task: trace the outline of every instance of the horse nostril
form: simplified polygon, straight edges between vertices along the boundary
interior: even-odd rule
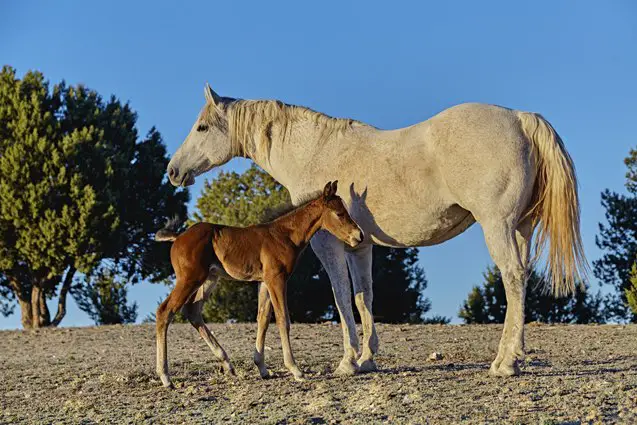
[[[170,178],[175,178],[177,175],[178,174],[176,169],[173,167],[169,167],[168,170],[168,174]]]
[[[362,230],[360,231],[359,240],[362,242],[364,238],[364,234]]]

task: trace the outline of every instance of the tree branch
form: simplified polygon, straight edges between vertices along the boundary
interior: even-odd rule
[[[66,313],[66,300],[76,269],[74,266],[70,266],[65,276],[60,292],[58,302],[58,307],[57,312],[55,317],[50,325],[55,327],[59,325],[61,321],[64,317]]]

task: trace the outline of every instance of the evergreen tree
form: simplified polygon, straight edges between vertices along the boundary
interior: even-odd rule
[[[245,226],[265,221],[273,212],[290,203],[289,192],[254,164],[244,173],[222,172],[212,181],[206,181],[201,197],[197,201],[198,212],[194,216],[195,220],[238,226]],[[374,312],[379,320],[389,322],[422,322],[424,314],[430,309],[430,302],[422,295],[426,285],[425,273],[417,264],[417,250],[374,247],[373,271],[374,279]],[[297,322],[313,322],[338,319],[338,313],[335,307],[329,278],[313,251],[309,246],[303,253],[288,283],[288,295],[291,320]],[[256,316],[258,286],[250,283],[227,282],[222,280],[203,307],[204,320],[211,322],[221,322],[231,319],[242,321],[254,321]],[[447,318],[433,318],[438,323]]]
[[[624,162],[628,169],[625,186],[629,194],[625,195],[606,190],[601,195],[603,205],[606,210],[605,215],[608,224],[599,224],[600,233],[596,238],[596,245],[605,252],[601,259],[594,261],[594,274],[601,282],[614,286],[616,291],[605,300],[611,315],[617,319],[637,322],[637,315],[630,309],[626,295],[632,286],[631,279],[631,269],[637,255],[637,150],[632,149]]]
[[[637,316],[637,263],[633,263],[630,275],[630,286],[625,289],[625,295],[627,302],[629,308],[633,315]]]
[[[67,295],[78,273],[93,277],[94,270],[107,260],[123,279],[134,282],[144,278],[160,281],[170,274],[170,266],[166,260],[168,247],[154,242],[151,236],[169,215],[185,216],[188,193],[177,190],[164,178],[168,158],[159,134],[154,128],[140,141],[135,127],[136,115],[129,106],[112,97],[106,102],[95,92],[83,86],[68,86],[63,82],[50,89],[42,74],[28,71],[20,80],[13,69],[5,66],[0,73],[0,286],[3,305],[15,299],[19,302],[24,328],[58,325],[65,315]],[[58,295],[57,314],[51,318],[45,301]]]
[[[92,277],[85,277],[85,283],[77,285],[74,296],[79,307],[82,311],[86,312],[97,325],[133,323],[136,319],[137,315],[137,304],[135,303],[129,305],[127,299],[127,294],[126,283],[118,279],[116,271],[101,268],[96,271]]]
[[[578,290],[574,297],[557,299],[543,290],[543,283],[540,277],[535,271],[531,271],[528,279],[525,303],[525,322],[564,323],[599,323],[604,322],[605,316],[602,306],[602,298],[600,294],[592,295],[587,292]],[[477,323],[504,323],[506,311],[506,295],[500,271],[495,267],[489,267],[484,274],[484,283],[480,286],[475,286],[469,294],[458,315],[468,324]]]

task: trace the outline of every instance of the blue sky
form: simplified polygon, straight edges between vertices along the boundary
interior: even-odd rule
[[[32,68],[42,71],[52,82],[84,83],[106,96],[112,94],[129,101],[139,115],[138,127],[143,135],[153,124],[161,131],[170,153],[175,151],[188,132],[203,101],[203,86],[207,80],[220,95],[245,98],[276,98],[292,104],[301,104],[334,116],[350,117],[387,129],[409,125],[421,121],[450,106],[466,101],[491,103],[541,113],[557,128],[575,162],[580,182],[583,238],[590,261],[601,257],[594,241],[599,222],[605,220],[599,194],[605,187],[622,191],[625,171],[622,160],[637,143],[637,3],[631,1],[437,2],[387,2],[342,0],[314,2],[198,2],[138,1],[82,2],[1,2],[0,7],[0,63],[14,66],[20,75]],[[491,261],[477,224],[462,235],[442,245],[421,249],[420,259],[430,283],[426,293],[433,303],[432,313],[456,317],[461,302]],[[140,319],[155,308],[159,298],[167,294],[167,287],[141,284],[130,289],[130,296],[139,303]],[[92,324],[88,317],[71,304],[64,326]],[[0,328],[19,327],[19,315],[0,319]],[[250,164],[245,160],[234,160],[222,168],[241,171]],[[195,184],[192,194],[196,200],[204,179]]]

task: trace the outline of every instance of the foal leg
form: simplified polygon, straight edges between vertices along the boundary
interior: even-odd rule
[[[186,318],[197,331],[209,347],[217,359],[221,361],[225,372],[230,375],[235,375],[234,368],[230,362],[227,354],[221,345],[219,344],[214,335],[207,327],[204,322],[202,315],[203,305],[216,285],[217,281],[216,278],[213,280],[207,280],[198,290],[193,301],[184,305],[182,309],[182,312]]]
[[[269,296],[268,289],[265,283],[261,283],[259,289],[257,323],[258,325],[254,356],[254,362],[257,367],[262,378],[268,378],[271,374],[265,366],[264,355],[265,336],[271,319],[272,309],[272,304]]]
[[[277,274],[270,277],[266,277],[265,281],[270,297],[271,302],[274,310],[277,326],[279,329],[283,352],[284,362],[285,365],[297,381],[304,381],[304,374],[298,367],[292,353],[289,337],[290,324],[287,301],[286,286],[287,275],[279,271]]]
[[[169,388],[173,386],[170,380],[168,372],[167,345],[167,329],[175,313],[180,310],[201,284],[201,281],[184,281],[178,279],[175,287],[164,302],[161,303],[156,312],[156,342],[157,346],[156,369],[163,385]]]
[[[517,237],[513,227],[504,221],[493,220],[482,224],[488,248],[495,263],[501,271],[507,300],[507,307],[503,332],[501,339],[497,356],[490,368],[490,375],[495,376],[508,376],[519,375],[518,361],[524,357],[524,305],[526,286],[526,271],[518,249]]]
[[[360,315],[363,329],[363,343],[361,356],[358,360],[358,364],[360,372],[376,371],[377,367],[373,359],[373,355],[378,351],[379,342],[374,323],[372,312],[373,291],[372,284],[372,245],[367,245],[359,249],[346,253],[346,258],[350,273],[353,283],[355,295],[355,302]]]
[[[358,370],[357,360],[358,346],[358,337],[351,302],[351,289],[347,265],[345,258],[344,244],[326,231],[320,230],[311,240],[311,245],[313,249],[329,276],[339,314],[343,333],[344,349],[344,356],[335,373],[339,375],[354,375]]]

